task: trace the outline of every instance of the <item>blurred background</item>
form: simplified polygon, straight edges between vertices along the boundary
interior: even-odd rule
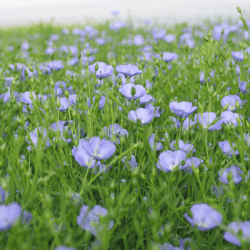
[[[244,16],[249,18],[250,10],[250,0],[162,0],[71,0],[0,0],[0,27],[5,27],[17,25],[25,25],[33,23],[46,22],[51,22],[65,24],[84,23],[87,19],[102,22],[108,19],[113,19],[126,20],[129,15],[139,23],[146,19],[153,21],[157,19],[159,23],[167,22],[172,24],[182,22],[187,22],[191,24],[207,18],[214,20],[218,17],[227,18],[229,16],[240,21],[236,6],[241,7]],[[119,10],[120,14],[116,16],[111,15],[111,10]]]

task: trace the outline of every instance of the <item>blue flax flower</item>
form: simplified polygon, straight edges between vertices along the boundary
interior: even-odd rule
[[[99,78],[99,79],[108,77],[113,75],[113,66],[111,65],[107,65],[103,62],[96,62],[98,63],[93,63],[95,64],[89,66],[89,71],[90,69],[91,73],[96,74],[96,77]],[[95,68],[96,64],[98,64],[99,67],[97,71],[95,73]]]
[[[231,54],[234,59],[238,61],[243,61],[244,57],[244,56],[243,52],[239,51],[231,51]]]
[[[129,119],[135,122],[137,122],[137,120],[140,120],[141,121],[141,125],[144,125],[152,121],[153,117],[154,117],[154,113],[148,110],[149,109],[142,108],[140,108],[135,111],[134,110],[130,111],[129,110],[128,119]]]
[[[104,228],[102,227],[104,226],[100,225],[100,221],[99,216],[106,217],[108,212],[107,209],[102,207],[98,205],[95,205],[90,211],[89,206],[83,205],[82,209],[81,207],[80,213],[77,217],[77,224],[82,228],[88,231],[94,235],[97,236],[97,226],[100,231]],[[112,220],[109,225],[109,229],[111,229],[113,227],[114,223]]]
[[[219,130],[221,129],[222,120],[217,121],[214,125],[211,126],[210,124],[216,119],[216,114],[213,112],[204,112],[202,115],[201,113],[195,114],[195,121],[197,124],[197,120],[201,123],[204,129],[208,129],[208,131]]]
[[[177,54],[176,53],[168,52],[163,52],[163,60],[166,62],[171,62],[172,60],[176,60],[177,58]]]
[[[219,177],[218,179],[222,182],[226,184],[228,184],[228,174],[231,173],[232,173],[232,182],[233,180],[234,184],[237,184],[242,181],[242,179],[241,175],[243,175],[243,173],[241,169],[239,167],[235,166],[231,166],[230,168],[225,168],[220,170],[219,173]]]
[[[134,99],[140,98],[147,94],[145,88],[141,85],[136,85],[132,83],[127,83],[129,84],[124,84],[119,90],[120,94],[121,92],[123,96],[124,96],[130,100],[136,100]],[[133,87],[135,90],[135,92],[134,97],[131,92],[131,91]]]
[[[228,229],[231,230],[226,232],[225,232],[223,236],[225,240],[235,245],[240,246],[241,246],[241,244],[240,239],[244,239],[247,240],[248,238],[248,242],[250,245],[250,221],[246,221],[244,222],[233,222],[228,225]],[[238,236],[235,236],[239,233],[239,229],[240,230],[242,231],[242,235],[241,238],[238,234]],[[230,231],[233,231],[236,235],[235,235],[232,233]]]
[[[181,150],[184,151],[187,155],[191,150],[193,154],[196,150],[197,149],[193,149],[194,147],[194,145],[187,143],[186,144],[181,140],[179,139],[177,148],[175,147],[176,143],[176,140],[172,141],[170,144],[170,148],[175,151],[176,151],[178,147],[178,150]]]
[[[4,231],[10,229],[13,224],[21,217],[22,208],[21,207],[18,203],[14,202],[8,205],[0,205],[0,231]]]
[[[77,250],[74,248],[72,248],[62,245],[57,247],[53,250]]]
[[[242,100],[236,95],[231,95],[227,96],[224,96],[221,101],[222,107],[224,108],[228,103],[229,105],[227,110],[229,111],[233,111],[237,110],[236,104],[236,100],[239,103],[240,107],[241,108],[242,108],[242,104],[244,105],[244,101],[242,102]]]
[[[129,64],[127,65],[120,65],[116,67],[116,70],[117,72],[122,74],[128,77],[130,77],[140,74],[142,74],[142,71],[137,69],[139,68],[138,67],[134,65]]]
[[[185,165],[181,168],[187,173],[188,170],[191,175],[193,172],[192,168],[190,168],[194,165],[195,168],[197,168],[200,164],[204,162],[203,160],[196,157],[189,157],[191,158],[187,158],[185,161]]]
[[[166,172],[170,172],[174,170],[177,166],[178,167],[180,171],[182,167],[181,164],[181,162],[186,159],[186,155],[182,150],[178,150],[174,152],[169,150],[162,152],[159,156],[159,160],[157,164],[157,168]]]
[[[228,156],[232,156],[233,154],[237,155],[239,154],[238,150],[234,151],[233,148],[231,148],[230,144],[227,140],[223,140],[225,141],[218,142],[219,146],[223,152],[223,154],[228,154]],[[233,146],[236,144],[232,143],[232,147],[235,147]]]
[[[192,103],[190,102],[181,102],[179,103],[175,101],[169,104],[170,110],[176,114],[177,116],[185,118],[187,117],[198,109],[196,106],[192,107]]]
[[[191,207],[192,218],[186,213],[185,212],[184,216],[193,227],[196,226],[197,226],[198,230],[202,231],[206,231],[214,228],[222,222],[223,217],[218,211],[206,204],[200,203],[202,204],[196,204]]]

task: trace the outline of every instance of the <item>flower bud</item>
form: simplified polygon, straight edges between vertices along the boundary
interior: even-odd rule
[[[112,61],[112,65],[115,69],[116,64],[116,60],[114,58]]]
[[[56,105],[58,109],[61,107],[61,103],[59,97],[56,102]]]
[[[64,95],[68,100],[69,94],[69,93],[66,89],[66,91],[64,91]]]
[[[241,11],[240,7],[237,6],[237,10],[239,14],[240,13],[241,15]]]
[[[79,52],[78,52],[78,57],[79,61],[81,57],[81,53]]]
[[[131,94],[133,97],[136,93],[136,90],[133,86],[131,90]]]
[[[232,61],[229,62],[229,67],[232,68],[233,66]]]
[[[87,58],[88,57],[90,56],[90,52],[89,49],[87,49],[86,54]]]
[[[99,68],[98,62],[97,64],[96,62],[95,68],[95,72],[97,72]]]

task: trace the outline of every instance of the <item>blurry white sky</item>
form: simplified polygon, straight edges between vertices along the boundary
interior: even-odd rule
[[[202,19],[207,18],[213,18],[217,16],[226,17],[229,15],[239,20],[239,15],[236,9],[238,5],[244,13],[250,16],[250,0],[71,0],[0,0],[0,26],[5,26],[27,24],[31,22],[36,23],[40,21],[48,22],[53,16],[55,23],[61,23],[70,24],[78,22],[84,22],[84,17],[92,18],[98,21],[114,18],[111,14],[111,10],[119,10],[121,14],[117,16],[123,20],[127,18],[129,9],[133,18],[146,19],[152,20],[155,16],[160,22],[165,21],[170,23],[175,21],[179,22],[186,21],[193,23],[198,17]]]

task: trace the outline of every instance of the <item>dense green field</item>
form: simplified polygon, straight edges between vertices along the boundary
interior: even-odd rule
[[[22,250],[33,249],[42,250],[123,249],[127,250],[138,249],[167,250],[250,249],[250,139],[249,135],[250,109],[249,103],[250,73],[250,42],[249,35],[250,21],[245,20],[238,9],[241,20],[230,20],[204,21],[192,26],[185,23],[172,26],[160,25],[147,21],[135,27],[132,19],[122,23],[116,15],[111,21],[68,27],[46,24],[0,29],[0,217],[0,250]]]

